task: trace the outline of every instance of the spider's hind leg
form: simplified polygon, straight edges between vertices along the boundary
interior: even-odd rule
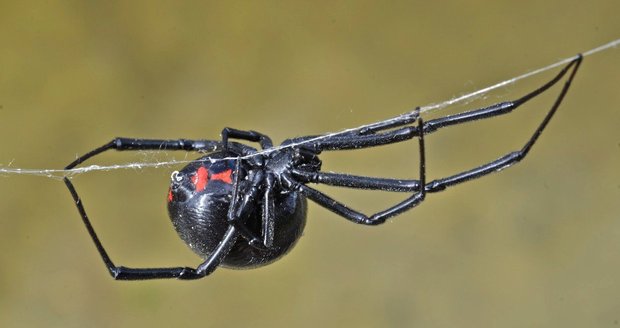
[[[100,256],[113,278],[119,280],[134,280],[174,278],[183,279],[199,279],[213,272],[233,245],[237,234],[234,228],[230,229],[216,251],[196,269],[185,267],[151,268],[130,268],[122,266],[116,266],[108,254],[95,231],[87,214],[83,202],[71,181],[67,176],[63,180],[70,193],[82,220]],[[222,149],[221,142],[210,140],[198,140],[180,139],[172,140],[125,138],[115,138],[109,142],[79,157],[65,167],[67,171],[83,163],[89,159],[109,150],[126,151],[153,150],[204,151],[216,151]],[[237,148],[237,144],[232,146]]]

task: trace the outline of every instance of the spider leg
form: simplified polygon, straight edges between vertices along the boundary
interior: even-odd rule
[[[232,138],[260,143],[262,149],[267,149],[273,147],[273,143],[271,139],[267,135],[251,130],[247,131],[226,127],[221,131],[222,139],[222,144],[227,147],[229,138]]]
[[[171,140],[149,139],[123,138],[115,138],[109,142],[79,157],[75,160],[65,167],[65,171],[71,169],[91,158],[108,150],[127,151],[153,150],[188,151],[186,152],[199,151],[210,152],[224,150],[222,142],[211,140],[197,140],[183,139]],[[228,148],[240,154],[245,155],[255,152],[254,148],[237,143],[228,143]]]
[[[214,270],[233,245],[237,234],[236,230],[231,228],[227,233],[216,251],[202,264],[196,269],[184,267],[160,268],[130,268],[114,265],[97,235],[86,213],[83,203],[70,179],[66,176],[63,180],[72,196],[84,224],[104,263],[112,276],[116,279],[123,280],[157,279],[164,278],[195,279],[203,277]],[[209,140],[189,140],[185,139],[171,140],[148,139],[116,138],[111,141],[79,157],[64,168],[67,170],[71,169],[91,158],[108,150],[128,151],[147,150],[172,150],[195,151],[214,151],[223,149],[221,142]],[[251,153],[251,148],[234,142],[230,145],[241,153]]]
[[[411,139],[417,136],[417,127],[412,126],[408,126],[382,133],[368,134],[350,133],[342,134],[338,134],[330,136],[318,136],[294,138],[282,145],[287,145],[293,143],[300,143],[299,147],[310,151],[317,154],[326,150],[343,150],[358,149],[378,146],[395,143]]]
[[[347,219],[353,222],[366,225],[377,225],[383,223],[388,219],[412,208],[416,206],[424,200],[426,193],[425,182],[426,170],[424,138],[423,132],[418,135],[419,142],[420,160],[420,168],[419,191],[397,204],[384,210],[369,216],[352,209],[317,190],[300,183],[293,183],[293,187],[310,199],[322,206]],[[419,123],[419,127],[423,126],[422,118],[418,118]],[[289,183],[292,177],[288,177]],[[369,182],[371,178],[365,182]],[[342,178],[344,174],[339,177]]]
[[[476,110],[430,121],[423,124],[423,133],[432,132],[439,128],[464,122],[503,114],[541,93],[554,84],[574,65],[572,70],[559,95],[545,117],[523,148],[517,151],[512,152],[491,162],[461,173],[428,182],[424,188],[426,192],[439,192],[450,186],[481,177],[508,167],[522,160],[528,153],[543,131],[557,110],[567,92],[583,57],[578,57],[562,70],[556,77],[540,88],[511,103],[500,103],[484,109]],[[343,187],[401,192],[410,192],[420,190],[422,183],[417,180],[376,178],[335,173],[315,172],[293,169],[291,173],[295,179],[305,183],[311,182]],[[367,220],[364,215],[351,210],[344,205],[313,189],[305,186],[308,197],[355,222]],[[370,128],[382,128],[394,124],[390,123],[380,124]]]
[[[383,178],[360,176],[347,174],[323,172],[314,172],[297,169],[292,169],[291,172],[293,177],[297,180],[304,183],[313,183],[350,188],[372,190],[378,190],[398,192],[412,192],[420,190],[420,181],[411,179],[401,179]]]
[[[491,162],[477,167],[467,171],[443,178],[432,181],[427,184],[426,189],[429,192],[434,192],[441,191],[450,186],[458,184],[469,180],[478,178],[503,169],[521,161],[529,152],[555,113],[567,92],[581,61],[581,56],[570,64],[577,63],[565,84],[558,97],[540,124],[526,143],[520,150],[512,152],[497,159]]]
[[[380,131],[411,124],[417,120],[420,115],[420,108],[416,107],[413,111],[401,115],[394,118],[379,122],[366,125],[361,128],[357,132],[362,135],[374,133]]]
[[[230,250],[235,243],[237,234],[233,226],[229,227],[222,240],[214,252],[200,265],[195,269],[187,267],[147,268],[132,268],[121,266],[116,266],[110,258],[107,253],[94,230],[86,213],[83,203],[73,185],[66,177],[64,180],[75,202],[84,223],[105,265],[113,278],[117,280],[131,280],[164,279],[174,278],[183,279],[198,279],[210,274],[215,270],[221,261]]]
[[[418,107],[412,111],[393,118],[378,122],[365,125],[350,131],[336,133],[333,137],[338,138],[362,135],[366,135],[378,132],[379,131],[391,129],[411,124],[411,123],[415,122],[420,115],[420,108]],[[289,142],[296,142],[294,143],[303,142],[315,138],[319,138],[323,139],[322,136],[315,135],[313,136],[306,136],[289,139]]]
[[[196,151],[214,151],[222,149],[222,146],[220,142],[211,140],[189,140],[185,139],[171,140],[147,139],[121,138],[115,138],[109,142],[79,157],[64,168],[67,170],[71,169],[92,157],[111,149],[122,151],[153,150],[173,150]]]
[[[299,146],[317,153],[326,150],[338,150],[357,149],[377,146],[400,142],[416,137],[420,130],[413,126],[403,126],[411,123],[418,114],[417,109],[412,112],[389,120],[372,124],[350,132],[323,137],[319,136],[300,137],[292,139],[286,144],[301,142]],[[556,76],[539,88],[514,101],[502,102],[486,107],[427,121],[424,125],[424,133],[428,134],[440,128],[473,121],[497,116],[509,113],[523,104],[552,87],[565,76],[568,71],[572,69],[569,77],[556,101],[558,107],[568,89],[578,68],[584,58],[580,55],[563,68]],[[384,132],[385,129],[393,129]]]
[[[228,223],[237,229],[241,237],[247,240],[250,245],[259,249],[265,249],[269,247],[259,236],[246,227],[244,220],[247,218],[247,210],[252,208],[259,192],[259,188],[265,179],[262,171],[251,172],[250,173],[250,183],[243,186],[243,192],[239,192],[239,186],[240,184],[236,178],[234,182],[235,187],[232,194],[232,200],[227,215]],[[243,194],[242,198],[238,197]],[[263,220],[264,218],[265,213],[263,213]]]
[[[263,234],[262,244],[267,248],[272,248],[274,239],[275,219],[275,210],[274,195],[275,179],[272,174],[268,174],[265,178],[264,183],[265,190],[263,198],[262,221],[262,236]]]
[[[485,108],[465,112],[427,121],[423,131],[428,134],[435,131],[440,128],[472,121],[496,116],[506,114],[517,108],[524,103],[544,92],[554,85],[572,68],[571,72],[568,79],[555,102],[553,112],[558,107],[567,91],[583,59],[582,55],[580,54],[566,66],[552,79],[542,86],[520,98],[516,100],[512,101],[498,103]]]

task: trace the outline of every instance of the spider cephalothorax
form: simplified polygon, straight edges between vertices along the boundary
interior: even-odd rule
[[[339,133],[289,139],[276,148],[269,137],[258,132],[224,128],[221,140],[162,140],[117,138],[73,161],[65,169],[71,169],[92,157],[110,149],[121,150],[180,150],[209,153],[171,175],[171,185],[168,195],[168,206],[170,217],[179,235],[205,261],[196,268],[184,267],[154,268],[130,268],[114,265],[96,234],[85,211],[83,203],[69,178],[63,179],[71,193],[85,225],[111,275],[116,279],[130,280],[168,278],[195,279],[208,275],[220,265],[236,268],[250,268],[272,263],[292,248],[301,235],[306,221],[306,198],[357,224],[377,225],[420,204],[428,193],[439,192],[451,186],[504,169],[522,160],[528,153],[553,116],[567,92],[582,60],[579,55],[552,79],[542,86],[518,99],[431,120],[423,121],[418,110],[390,119]],[[555,101],[540,124],[522,148],[480,166],[446,177],[426,182],[424,135],[442,128],[508,113],[549,89],[564,77],[570,72]],[[319,154],[323,151],[361,149],[406,141],[417,137],[420,157],[418,179],[381,178],[322,172]],[[363,214],[309,186],[312,183],[342,187],[407,193],[407,197],[400,202],[372,215]],[[260,143],[260,150],[228,139],[234,139]]]

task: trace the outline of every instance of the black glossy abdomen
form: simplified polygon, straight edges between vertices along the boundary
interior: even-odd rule
[[[203,167],[209,173],[205,175],[210,177],[229,170],[233,176],[228,177],[234,181],[234,162],[221,161],[211,162],[210,159],[220,159],[232,154],[221,152],[211,154],[191,163],[175,175],[180,179],[172,184],[168,200],[168,209],[170,218],[178,234],[193,251],[205,259],[216,249],[228,228],[227,215],[234,184],[223,178],[210,180],[202,185],[197,182],[196,173]],[[258,249],[249,245],[244,238],[239,237],[230,252],[223,260],[221,266],[240,269],[257,267],[268,264],[280,258],[290,250],[301,236],[305,226],[307,203],[305,198],[294,192],[282,193],[276,190],[274,194],[274,212],[275,216],[274,225],[274,239],[272,247],[267,250]],[[262,216],[262,203],[258,201],[254,205],[246,222],[246,226],[257,235],[261,236]]]

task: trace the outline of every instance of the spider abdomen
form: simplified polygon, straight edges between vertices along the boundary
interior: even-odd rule
[[[192,162],[180,171],[173,173],[171,185],[168,196],[168,209],[171,220],[178,234],[193,251],[203,258],[207,258],[217,248],[230,224],[227,217],[234,189],[235,174],[244,175],[248,168],[241,167],[236,173],[235,160],[221,160],[222,158],[236,156],[234,153],[216,152]],[[231,268],[253,268],[268,264],[278,259],[287,253],[301,236],[306,220],[306,199],[296,192],[275,192],[274,197],[274,238],[272,246],[265,249],[251,246],[246,239],[239,237],[228,254],[222,261],[223,266]],[[258,196],[243,224],[256,235],[261,236],[262,216],[262,198]]]

